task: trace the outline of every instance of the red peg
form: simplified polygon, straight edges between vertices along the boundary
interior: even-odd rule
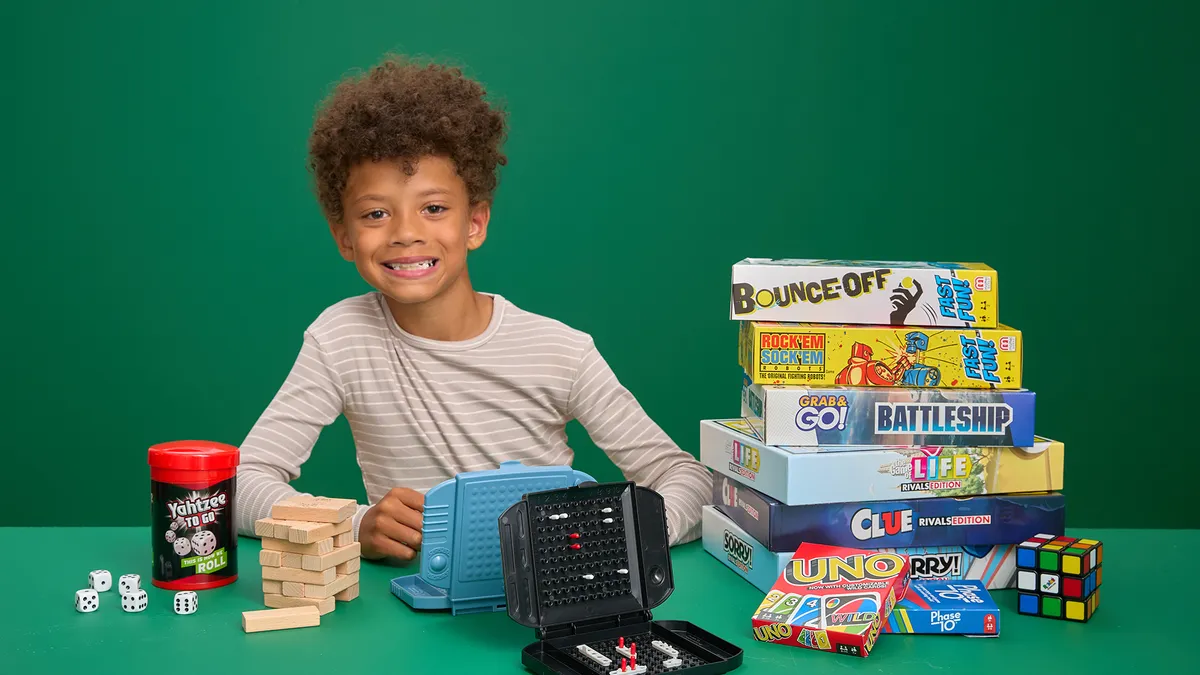
[[[626,658],[623,658],[622,661],[622,669],[621,667],[622,672],[626,672],[627,664],[628,662]]]
[[[624,640],[623,636],[620,636],[618,642],[618,647],[624,648]]]
[[[631,644],[631,656],[636,657],[636,642],[635,642]]]
[[[632,667],[635,671],[636,669],[636,654],[633,654],[632,658],[631,659],[631,669]]]
[[[570,540],[571,539],[577,539],[581,536],[577,533],[573,533],[569,535]]]
[[[581,545],[577,543],[575,544],[571,544],[570,547],[573,550],[579,550],[581,547]]]

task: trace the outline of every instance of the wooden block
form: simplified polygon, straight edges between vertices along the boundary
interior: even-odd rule
[[[305,557],[302,554],[289,552],[281,553],[281,561],[280,566],[284,567],[288,567],[296,569],[302,569],[302,564]],[[317,572],[321,570],[313,570]]]
[[[275,528],[280,522],[271,518],[264,518],[255,521],[254,530],[256,536],[263,537],[275,537]]]
[[[297,495],[281,501],[272,506],[271,517],[284,520],[308,521],[328,523],[338,523],[348,519],[356,513],[357,503],[353,500],[301,495]]]
[[[289,597],[277,594],[268,594],[264,596],[264,603],[267,607],[280,608],[311,606],[317,607],[319,614],[323,615],[328,613],[334,611],[336,603],[334,598],[328,598],[320,599],[297,597]]]
[[[319,571],[333,567],[352,559],[359,558],[361,546],[357,541],[348,546],[337,548],[332,552],[323,556],[303,556],[303,561],[301,567],[306,570]]]
[[[277,580],[263,580],[262,584],[264,593],[269,594],[280,594],[282,591],[282,582]]]
[[[351,586],[358,583],[360,574],[356,572],[348,575],[337,576],[335,581],[324,585],[305,584],[304,593],[304,597],[317,598],[331,597]]]
[[[349,560],[336,566],[335,569],[338,575],[348,574],[360,571],[361,558],[357,557]]]
[[[281,589],[280,594],[289,597],[305,597],[305,584],[298,582],[281,582]]]
[[[335,547],[343,547],[354,543],[354,535],[352,531],[346,531],[335,536],[333,542]]]
[[[283,552],[287,552],[298,553],[302,555],[323,555],[331,552],[335,549],[334,542],[334,538],[330,537],[310,544],[299,544],[288,541],[286,539],[264,538],[262,541],[262,548]]]
[[[317,585],[331,584],[337,578],[336,571],[332,568],[322,571],[308,571],[300,569],[281,567],[262,567],[262,578],[281,581],[289,581]]]
[[[260,550],[259,561],[261,565],[271,567],[279,567],[281,564],[281,555],[279,551],[265,550]]]
[[[339,523],[328,523],[293,521],[285,521],[287,525],[286,536],[276,538],[285,538],[292,543],[307,544],[345,532],[351,531],[352,525],[352,520],[348,519]]]
[[[359,584],[355,583],[349,587],[335,594],[334,597],[337,601],[347,602],[356,599],[359,595]]]
[[[318,608],[314,605],[242,612],[242,627],[245,633],[250,633],[297,628],[319,626],[320,622],[320,614]]]

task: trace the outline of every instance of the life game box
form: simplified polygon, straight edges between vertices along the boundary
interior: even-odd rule
[[[732,266],[730,319],[741,320],[907,326],[993,328],[998,325],[998,281],[995,269],[980,263],[955,263],[746,258]]]
[[[931,545],[987,545],[1020,542],[1040,533],[1063,534],[1065,526],[1065,497],[1060,493],[986,495],[965,498],[949,497],[925,499],[788,506],[723,474],[713,480],[713,502],[724,507],[723,512],[740,527],[773,551],[792,551],[804,541],[859,548],[926,546]]]
[[[925,499],[937,497],[1059,491],[1063,490],[1064,444],[1036,437],[1030,447],[852,446],[788,447],[769,445],[758,439],[746,419],[701,420],[699,461],[718,473],[734,479],[789,506],[864,501]]]
[[[954,634],[980,636],[997,636],[1000,632],[1000,610],[983,584],[974,580],[956,581],[911,581],[907,594],[896,604],[883,627],[883,633],[930,634]]]
[[[1027,447],[1033,445],[1036,394],[1030,390],[1001,391],[845,387],[803,388],[794,386],[753,384],[743,375],[741,414],[754,426],[756,435],[769,444],[785,446],[848,445],[970,445]]]
[[[794,553],[752,617],[755,640],[864,657],[868,656],[896,602],[906,594],[909,583],[909,560],[901,555],[808,543],[804,543]]]
[[[747,321],[739,326],[739,363],[754,383],[820,386],[844,385],[880,387],[914,387],[986,389],[1020,389],[1022,374],[1022,333],[1003,324],[994,329],[933,329],[909,327],[833,325]]]
[[[940,546],[862,549],[869,552],[893,553],[907,556],[910,563],[910,577],[914,580],[942,580],[947,581],[978,580],[989,590],[1015,589],[1017,578],[1016,558],[1017,544],[1007,544],[972,546]],[[763,544],[736,525],[724,512],[722,506],[707,505],[702,508],[702,547],[728,568],[764,593],[770,590],[791,558],[794,551],[771,551]]]

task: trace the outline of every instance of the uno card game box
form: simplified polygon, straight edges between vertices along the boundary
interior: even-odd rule
[[[789,446],[844,445],[932,445],[965,446],[974,445],[1027,447],[1033,444],[1035,417],[1035,393],[1028,390],[1001,391],[845,387],[803,388],[794,386],[752,384],[743,376],[741,413],[753,426],[758,437],[773,445]]]
[[[742,320],[907,326],[994,328],[998,322],[998,279],[995,269],[981,263],[958,263],[746,258],[732,266],[730,319]]]
[[[1016,544],[971,546],[939,546],[865,549],[870,551],[900,554],[909,557],[910,577],[914,580],[978,580],[991,591],[1016,587]],[[734,523],[720,506],[707,505],[702,508],[702,546],[710,554],[739,576],[763,592],[771,588],[791,558],[793,551],[772,551]]]
[[[930,329],[910,327],[837,325],[748,321],[739,326],[739,363],[754,383],[820,386],[847,385],[851,386],[990,389],[1021,389],[1022,344],[1020,331],[1003,325],[993,329]]]
[[[1031,447],[851,446],[789,447],[770,445],[759,439],[746,419],[701,420],[700,461],[716,472],[736,480],[789,506],[879,500],[907,500],[951,496],[1058,491],[1063,489],[1064,444],[1035,437]]]
[[[906,594],[896,605],[884,626],[883,633],[928,634],[954,634],[980,636],[997,636],[1000,632],[1000,610],[983,584],[974,580],[956,581],[912,581]]]
[[[713,501],[724,506],[723,512],[743,529],[774,551],[793,550],[803,542],[852,547],[887,547],[977,545],[1003,544],[1022,541],[1036,534],[1046,532],[1063,533],[1065,526],[1065,497],[1060,493],[985,495],[964,498],[950,497],[911,500],[860,502],[789,506],[724,475],[713,479]]]
[[[909,583],[909,560],[901,555],[808,543],[800,545],[752,617],[755,640],[864,657],[868,656],[896,602],[906,594]]]
[[[625,675],[671,673],[714,675],[738,668],[743,650],[685,620],[652,620],[651,611],[667,599],[674,587],[664,502],[660,494],[630,482],[603,483],[588,482],[572,487],[527,493],[500,515],[498,524],[506,606],[510,619],[536,630],[538,641],[525,647],[521,661],[527,669],[540,675]]]

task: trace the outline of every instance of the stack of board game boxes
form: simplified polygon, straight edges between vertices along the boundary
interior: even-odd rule
[[[739,322],[738,359],[744,373],[739,417],[701,420],[700,459],[715,472],[712,504],[703,509],[704,548],[771,598],[793,558],[801,560],[800,544],[839,547],[873,555],[897,555],[908,561],[904,593],[880,627],[883,632],[934,632],[994,635],[999,631],[998,613],[986,590],[1009,588],[1017,583],[1015,546],[1036,535],[1059,536],[1065,527],[1062,443],[1034,436],[1034,392],[1022,388],[1022,333],[998,322],[998,279],[995,270],[983,264],[748,258],[732,266],[731,318]],[[790,621],[802,614],[796,595],[785,593],[773,603],[793,603]],[[772,631],[756,628],[756,637],[778,642],[783,618]],[[761,608],[779,620],[780,606]],[[821,616],[810,621],[839,621],[837,615]]]
[[[351,522],[358,506],[354,500],[299,495],[274,504],[270,517],[255,521],[255,534],[263,539],[260,557],[265,605],[271,608],[316,607],[321,616],[335,610],[335,601],[351,601],[359,596],[360,543],[354,541]]]

